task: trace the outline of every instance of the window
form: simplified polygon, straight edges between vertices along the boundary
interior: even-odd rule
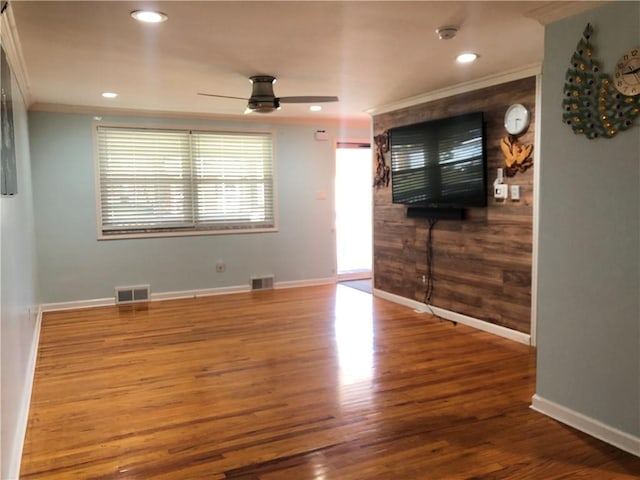
[[[275,230],[275,217],[272,134],[268,133],[222,132],[97,126],[97,149],[100,228],[102,237],[119,236],[146,236],[158,234],[222,233]]]

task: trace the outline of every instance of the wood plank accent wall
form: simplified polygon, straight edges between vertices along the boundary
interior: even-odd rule
[[[531,126],[520,139],[521,143],[530,144],[534,141],[535,91],[535,76],[375,116],[373,120],[374,136],[394,127],[478,111],[484,112],[487,137],[487,190],[488,194],[487,207],[469,209],[465,220],[439,220],[432,233],[433,243],[433,270],[435,285],[430,304],[452,311],[530,334],[531,311],[532,224],[533,204],[533,170],[537,165],[504,181],[511,185],[520,185],[522,199],[517,203],[509,200],[499,202],[493,198],[493,182],[504,160],[498,141],[507,134],[503,127],[504,115],[509,105],[519,102],[531,110],[532,117]],[[425,288],[421,277],[426,274],[427,219],[406,218],[405,206],[392,204],[390,187],[374,189],[374,288],[422,302],[425,300]]]

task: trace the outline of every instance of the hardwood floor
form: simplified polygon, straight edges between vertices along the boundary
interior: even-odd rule
[[[529,408],[535,380],[535,353],[528,347],[460,325],[452,324],[343,286],[324,286],[152,303],[125,307],[108,307],[46,314],[43,320],[29,422],[22,463],[22,479],[242,479],[251,480],[546,479],[633,479],[640,475],[640,459],[551,420]]]

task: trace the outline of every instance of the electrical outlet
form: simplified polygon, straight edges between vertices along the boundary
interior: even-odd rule
[[[217,273],[221,273],[225,272],[226,268],[226,265],[224,261],[220,260],[216,263],[216,271]]]

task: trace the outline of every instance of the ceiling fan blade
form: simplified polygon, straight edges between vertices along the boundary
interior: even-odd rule
[[[339,101],[338,96],[294,96],[290,97],[280,97],[279,99],[280,103],[316,103],[335,102]]]
[[[205,96],[221,98],[235,99],[247,101],[248,100],[247,98],[231,96],[220,95],[204,93],[198,93],[198,95]]]

